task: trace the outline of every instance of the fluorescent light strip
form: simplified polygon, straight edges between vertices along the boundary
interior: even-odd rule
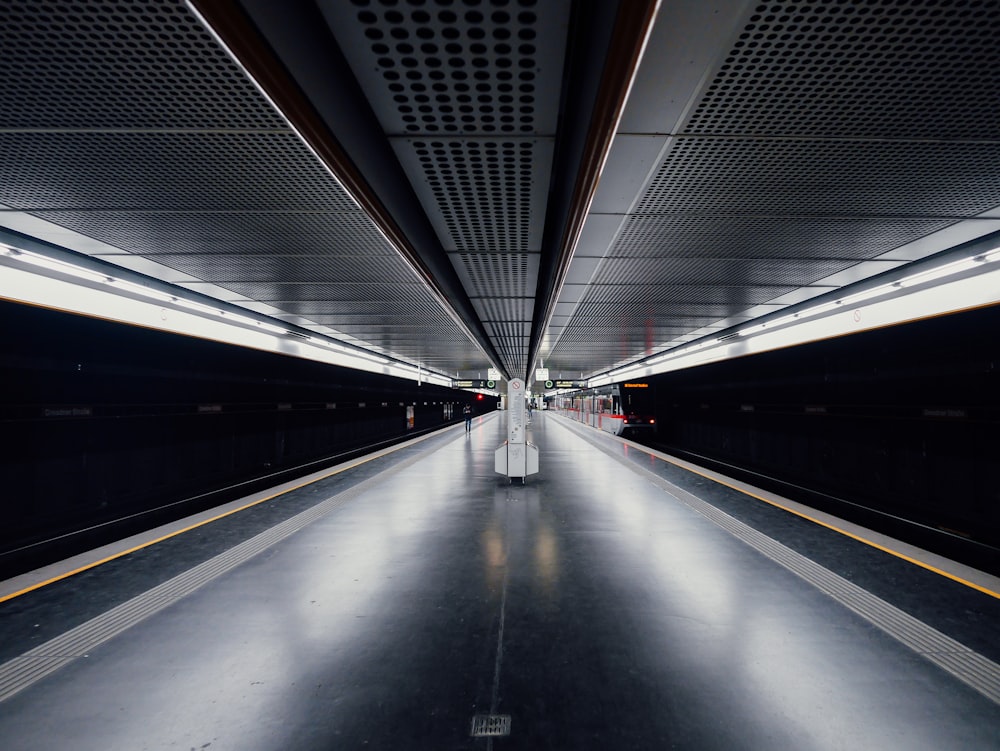
[[[986,255],[964,259],[908,276],[899,281],[899,286],[908,286],[915,283],[921,283],[935,280],[949,276],[973,268],[980,262],[976,258],[981,258],[985,261]]]
[[[201,313],[217,316],[224,316],[225,312],[221,309],[201,302],[182,297],[176,297],[173,303],[188,309]]]
[[[160,303],[165,302],[198,314],[220,320],[227,326],[240,325],[294,339],[304,346],[321,347],[325,350],[334,350],[339,356],[386,366],[391,375],[408,378],[419,376],[421,381],[450,386],[450,378],[407,363],[396,363],[385,357],[343,345],[333,340],[302,334],[283,326],[225,310],[220,307],[163,291],[76,265],[68,261],[0,244],[0,252],[17,263],[25,263],[38,268],[101,284],[101,288],[89,288],[94,292],[120,299],[120,292],[129,292]],[[253,346],[242,340],[238,341],[221,338],[214,334],[207,337],[244,346]],[[140,322],[125,316],[111,316],[111,319],[131,323]],[[100,313],[88,307],[78,312]],[[26,273],[37,274],[37,272],[25,269]],[[48,301],[39,301],[60,308]],[[349,367],[353,366],[343,363],[334,363]],[[14,294],[10,299],[20,299]]]
[[[755,325],[748,331],[736,332],[745,335],[756,333],[758,329],[776,328],[792,322],[833,310],[839,306],[851,304],[896,292],[915,283],[923,283],[945,278],[974,268],[978,265],[1000,259],[1000,247],[976,256],[958,260],[926,271],[919,271],[893,282],[851,294],[833,301],[799,311],[787,316]]]
[[[8,246],[4,246],[7,255],[19,261],[25,262],[36,266],[90,281],[105,283],[113,280],[107,275],[97,271],[85,268],[44,255],[19,250]]]
[[[984,265],[1000,260],[1000,247],[926,271],[917,271],[896,281],[851,294],[762,323],[753,324],[730,335],[705,340],[695,345],[684,345],[640,363],[632,363],[590,380],[588,385],[595,386],[725,359],[869,329],[875,326],[893,325],[929,315],[938,315],[978,306],[1000,303],[1000,283],[986,283],[985,275],[1000,274],[1000,270]],[[864,323],[855,320],[855,324],[825,324],[826,314],[854,309],[856,302],[875,301],[865,307]],[[901,291],[910,286],[948,278],[982,266],[982,273],[915,290]],[[811,333],[796,335],[802,325]],[[669,364],[674,366],[655,371],[651,369]],[[843,321],[842,317],[830,317],[829,321]]]
[[[168,293],[125,280],[118,279],[109,277],[107,281],[112,284],[117,288],[126,290],[130,292],[164,302],[176,303],[178,299],[177,297]]]
[[[388,364],[392,361],[388,359],[375,354],[353,349],[331,340],[321,340],[320,343],[330,348],[348,355],[364,359],[383,364]]]
[[[381,226],[363,207],[361,203],[317,151],[303,134],[287,116],[214,28],[195,6],[191,0],[186,0],[185,4],[202,26],[238,67],[264,98],[274,112],[278,114],[298,139],[309,151],[328,174],[369,221],[371,226],[381,235],[389,247],[393,249],[429,293],[437,300],[440,307],[488,360],[488,355],[482,348],[472,331],[453,307],[450,301],[424,279],[420,271],[411,264],[406,255],[392,240]],[[497,367],[496,363],[490,362],[491,366]]]

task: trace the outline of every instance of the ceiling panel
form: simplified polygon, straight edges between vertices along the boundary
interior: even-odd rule
[[[330,299],[314,300],[285,301],[283,307],[286,311],[309,318],[315,317],[318,323],[331,324],[337,321],[353,321],[359,317],[386,316],[412,321],[421,321],[432,319],[440,307],[434,300],[413,300],[399,301],[395,306],[386,306],[383,301],[369,298],[362,300],[353,299],[337,300]]]
[[[979,214],[1000,205],[1000,188],[994,178],[1000,168],[1000,143],[821,140],[790,138],[675,138],[635,211],[643,215],[682,211],[741,212],[781,216],[807,215],[916,217],[939,216],[959,218]]]
[[[317,211],[358,213],[357,207],[336,180],[320,164],[300,140],[290,133],[224,132],[179,133],[149,130],[128,132],[84,132],[62,133],[36,132],[0,133],[0,156],[5,168],[5,178],[0,184],[0,202],[17,209],[68,209],[202,211]]]
[[[553,141],[535,138],[451,139],[393,139],[393,145],[402,164],[416,184],[421,202],[446,250],[475,252],[517,250],[538,252],[540,248],[549,176],[552,166]]]
[[[212,256],[252,255],[309,256],[339,258],[386,256],[397,258],[399,254],[380,233],[374,231],[368,218],[356,211],[292,210],[256,212],[250,210],[189,212],[128,210],[129,222],[121,222],[122,210],[32,210],[32,214],[58,225],[71,227],[88,236],[99,237],[112,246],[136,249],[146,256],[166,254],[208,254]]]
[[[695,257],[623,258],[605,259],[591,281],[593,285],[617,283],[621,279],[640,279],[649,284],[696,285],[712,284],[723,278],[730,285],[774,285],[805,286],[843,269],[846,264],[840,260],[745,258],[699,258]]]
[[[138,2],[131,0],[80,0],[49,2],[3,2],[0,30],[4,53],[0,57],[0,127],[7,129],[160,129],[204,131],[288,131],[282,116],[263,104],[257,90],[182,1]]]
[[[774,216],[746,214],[703,214],[691,212],[668,213],[664,207],[659,207],[660,214],[629,215],[608,252],[608,256],[647,256],[748,258],[795,259],[839,259],[852,262],[881,255],[917,237],[922,237],[948,227],[955,220],[938,218],[807,216]]]
[[[318,4],[395,153],[422,208],[474,303],[481,297],[534,297],[538,282],[538,260],[527,261],[526,254],[538,254],[541,250],[558,122],[569,2],[431,3],[413,1],[396,3],[323,1]],[[506,327],[487,326],[509,372],[524,375],[527,365],[521,342],[499,332]],[[526,318],[505,319],[511,327],[520,328]],[[500,310],[494,309],[493,324],[503,323]]]
[[[87,239],[87,253],[224,297],[273,306],[274,315],[446,373],[470,376],[498,363],[514,376],[527,373],[533,336],[549,342],[538,351],[551,371],[590,375],[653,353],[675,342],[925,257],[985,231],[968,228],[1000,208],[1000,6],[995,2],[774,0],[662,4],[615,134],[615,95],[599,85],[640,43],[606,29],[606,48],[582,35],[597,11],[626,13],[642,3],[594,4],[564,0],[318,0],[236,0],[252,54],[233,51],[260,79],[255,83],[209,30],[182,0],[48,0],[0,5],[0,204],[7,227],[18,217],[39,221],[38,238],[58,241],[72,231]],[[572,215],[584,217],[576,253],[559,275]],[[193,0],[204,11],[220,4]]]
[[[318,0],[319,7],[362,85],[369,91],[372,106],[388,134],[528,134],[555,131],[558,110],[549,105],[560,97],[560,77],[569,5],[568,1],[479,3],[467,2],[428,3],[418,0],[395,2],[339,2],[335,0]],[[378,90],[389,90],[391,97],[379,96]]]
[[[277,302],[308,301],[346,301],[351,300],[362,301],[378,301],[384,304],[393,301],[397,295],[403,294],[409,300],[423,301],[429,303],[433,299],[419,283],[389,285],[379,281],[365,283],[351,282],[323,283],[295,283],[277,282],[249,283],[235,282],[227,284],[227,288],[253,299],[273,304]]]
[[[739,312],[737,308],[703,301],[693,302],[663,302],[657,299],[656,303],[636,301],[618,303],[585,302],[575,308],[574,317],[582,322],[591,319],[604,319],[615,316],[646,319],[652,316],[659,316],[673,318],[724,318]]]
[[[593,285],[587,288],[582,303],[598,303],[619,305],[640,302],[652,303],[657,305],[675,303],[702,303],[722,305],[748,305],[761,303],[795,288],[790,286],[783,287],[763,285],[732,286],[697,284],[688,285],[668,284],[656,285],[620,282],[616,284]]]
[[[525,297],[512,297],[484,298],[479,298],[475,300],[476,305],[479,310],[484,322],[512,321],[531,321],[533,299]]]
[[[332,283],[413,284],[412,272],[398,264],[398,259],[392,256],[381,257],[381,263],[371,257],[366,264],[359,264],[351,257],[313,255],[307,256],[263,253],[219,256],[209,251],[193,255],[157,254],[156,261],[164,265],[187,273],[200,279],[224,286],[238,283],[267,282],[277,279],[290,283],[328,284]]]
[[[545,364],[580,363],[571,343],[590,337],[594,355],[588,373],[596,373],[650,353],[650,331],[624,333],[594,326],[595,315],[634,325],[643,316],[650,321],[655,346],[670,343],[658,326],[689,335],[710,324],[717,328],[815,295],[822,287],[861,280],[897,265],[874,261],[904,246],[922,243],[926,254],[952,247],[946,236],[958,223],[973,222],[1000,204],[1000,77],[996,77],[1000,8],[993,3],[883,2],[823,3],[804,0],[768,0],[728,6],[734,15],[719,23],[678,6],[663,9],[650,39],[649,60],[702,67],[687,73],[639,68],[636,91],[623,116],[622,145],[612,151],[608,188],[599,193],[584,228],[579,258],[573,260],[558,308]],[[699,306],[708,316],[683,317],[677,305]]]
[[[537,258],[534,254],[522,253],[463,253],[458,255],[458,262],[461,266],[461,275],[465,281],[467,290],[473,298],[520,298],[533,297],[537,275]]]
[[[283,316],[323,333],[346,330],[358,311],[375,311],[396,320],[418,320],[422,326],[390,330],[370,326],[363,343],[378,351],[389,352],[445,373],[476,364],[485,356],[376,225],[223,48],[183,1],[75,0],[71,2],[7,3],[0,9],[0,95],[5,103],[0,113],[0,204],[44,219],[53,230],[39,236],[62,237],[61,227],[98,241],[92,252],[111,262],[127,256],[155,259],[166,269],[174,269],[249,300],[269,303]],[[309,319],[312,304],[345,302],[326,307],[321,321]],[[185,286],[210,292],[212,288],[193,281]]]
[[[996,76],[997,34],[1000,29],[1000,9],[994,2],[951,2],[919,1],[897,2],[821,2],[817,0],[775,0],[756,3],[683,129],[687,133],[836,137],[855,139],[995,139],[1000,137],[1000,77]]]

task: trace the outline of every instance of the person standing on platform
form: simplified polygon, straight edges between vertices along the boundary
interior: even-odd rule
[[[467,404],[463,409],[463,413],[465,417],[465,426],[466,432],[471,432],[472,411],[471,406]]]

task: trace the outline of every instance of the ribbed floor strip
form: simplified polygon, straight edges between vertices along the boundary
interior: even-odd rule
[[[561,420],[558,424],[570,428],[597,448],[631,469],[642,472],[661,488],[756,550],[830,596],[871,623],[994,702],[1000,704],[1000,666],[937,630],[791,549],[668,481],[654,472],[631,461],[594,439],[600,437],[589,433],[590,429]]]
[[[389,476],[411,465],[422,458],[421,452],[334,496],[265,531],[88,621],[0,666],[0,703],[39,680],[91,651],[96,647],[197,590],[204,585],[242,564],[381,482]]]

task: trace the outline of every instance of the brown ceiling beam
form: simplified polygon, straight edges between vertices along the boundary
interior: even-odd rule
[[[478,346],[489,361],[504,372],[503,364],[459,281],[448,276],[456,274],[449,261],[434,263],[433,252],[418,250],[346,149],[261,32],[242,3],[231,0],[187,0],[190,4],[318,156],[337,177],[347,191],[384,234],[463,332]],[[301,14],[315,10],[311,3],[265,4],[260,7],[279,12],[288,26],[303,19]],[[357,111],[368,106],[364,98],[351,101],[341,112]],[[314,31],[324,25],[318,13],[314,23],[309,18],[301,28]],[[336,46],[333,38],[324,38],[328,51]]]
[[[609,38],[603,42],[607,50],[595,94],[588,97],[588,82],[594,75],[588,70],[593,64],[595,46],[599,48],[608,28],[599,13],[602,6],[584,2],[575,3],[564,93],[566,104],[560,118],[559,144],[554,177],[563,187],[563,197],[556,195],[550,205],[539,275],[528,360],[529,378],[538,358],[542,340],[552,316],[558,296],[567,275],[574,249],[580,235],[619,121],[625,106],[628,90],[640,61],[642,50],[655,18],[658,0],[622,0],[618,3]],[[575,142],[571,130],[573,122],[588,122],[585,139]]]

